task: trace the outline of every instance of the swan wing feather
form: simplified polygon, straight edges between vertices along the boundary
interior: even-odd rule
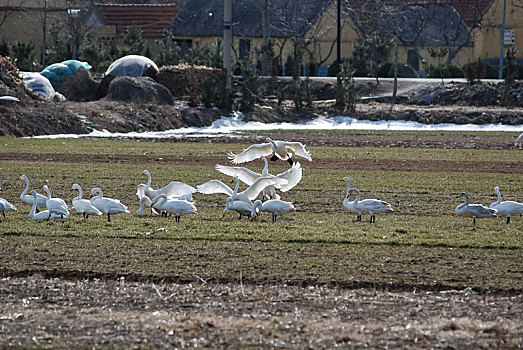
[[[305,148],[305,146],[300,142],[286,142],[286,147],[290,148],[295,154],[306,159],[310,161],[312,161],[310,154]]]
[[[289,182],[286,184],[281,186],[280,191],[284,192],[288,191],[294,187],[301,181],[302,175],[302,168],[300,162],[295,162],[292,167],[286,171],[277,175],[277,177],[287,180]]]
[[[238,154],[230,153],[229,158],[233,164],[238,164],[247,162],[258,158],[262,156],[266,156],[270,155],[273,151],[271,143],[262,143],[260,144],[254,144],[245,149]]]
[[[197,186],[197,189],[199,193],[206,194],[215,194],[220,193],[225,194],[229,196],[232,196],[233,192],[233,190],[228,186],[221,181],[219,180],[211,180],[203,184]]]
[[[241,193],[247,196],[250,200],[254,200],[260,193],[263,189],[270,185],[283,185],[287,183],[287,180],[278,178],[279,177],[270,176],[272,177],[261,177],[257,179],[254,183]]]
[[[198,191],[193,187],[191,186],[181,182],[176,181],[172,181],[167,185],[155,191],[159,194],[164,194],[168,196],[177,195],[182,195],[195,193]]]
[[[232,177],[237,176],[239,179],[241,181],[248,185],[251,185],[262,175],[249,169],[244,167],[223,166],[218,164],[215,168],[221,173]]]

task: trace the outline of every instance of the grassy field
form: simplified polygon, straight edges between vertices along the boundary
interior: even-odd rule
[[[148,180],[141,172],[147,168],[152,174],[154,187],[160,187],[175,179],[195,186],[211,179],[230,180],[213,169],[216,163],[226,164],[228,151],[238,152],[248,145],[237,144],[91,140],[53,140],[2,138],[3,152],[20,154],[20,160],[1,162],[0,184],[7,190],[2,195],[18,207],[18,212],[7,214],[0,224],[0,263],[4,276],[37,273],[51,276],[104,277],[125,276],[129,279],[189,282],[200,278],[207,281],[233,282],[240,279],[255,284],[273,282],[301,285],[324,284],[351,287],[370,286],[401,290],[459,288],[471,287],[479,290],[504,291],[523,289],[523,218],[514,218],[508,226],[502,218],[478,220],[477,229],[471,232],[472,219],[455,217],[454,208],[463,201],[454,197],[462,191],[468,192],[472,201],[487,204],[495,201],[494,186],[499,186],[505,199],[523,201],[523,177],[521,173],[501,174],[494,167],[491,173],[440,172],[437,168],[422,172],[398,171],[373,171],[314,167],[314,163],[302,162],[304,170],[301,183],[281,198],[295,203],[296,211],[285,215],[272,225],[269,214],[262,215],[258,221],[238,220],[236,213],[221,219],[226,196],[195,194],[198,214],[182,218],[178,225],[170,218],[136,216],[138,205],[135,186]],[[132,215],[116,215],[109,224],[105,218],[90,217],[87,221],[75,214],[61,222],[39,222],[28,219],[29,206],[18,198],[25,185],[16,179],[23,173],[30,178],[32,188],[39,190],[46,182],[54,195],[69,202],[77,193],[70,190],[73,183],[79,183],[87,194],[92,187],[102,187],[105,196],[117,198],[129,206]],[[334,163],[341,158],[347,159],[440,161],[497,163],[502,162],[523,163],[521,150],[493,150],[390,148],[310,147],[311,155]],[[378,215],[376,223],[359,222],[342,207],[347,185],[339,179],[349,176],[364,198],[379,198],[390,202],[396,211],[392,214]],[[193,158],[206,157],[199,165],[162,164],[162,158],[169,156]],[[104,162],[64,162],[68,157],[80,154],[106,156]],[[110,161],[125,156],[135,157],[131,165]],[[287,165],[282,162],[270,167],[272,174],[284,171]],[[261,171],[262,162],[245,165]],[[24,154],[42,155],[34,159]],[[52,161],[47,160],[46,155],[52,155]]]

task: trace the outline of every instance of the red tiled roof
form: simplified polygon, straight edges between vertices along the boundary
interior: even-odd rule
[[[435,4],[450,3],[462,17],[465,23],[472,26],[476,21],[480,20],[483,15],[487,10],[493,1],[494,0],[389,0],[385,2],[399,4],[403,3],[414,4]],[[364,4],[372,2],[372,0],[348,0],[348,2],[354,10],[358,11],[362,8]]]
[[[140,26],[143,32],[141,36],[152,38],[162,37],[165,29],[169,28],[173,22],[177,14],[178,10],[174,3],[170,4],[107,4],[95,3],[95,6],[98,10],[102,21],[107,25],[115,25],[117,33],[126,33],[127,27],[131,26],[133,22]]]

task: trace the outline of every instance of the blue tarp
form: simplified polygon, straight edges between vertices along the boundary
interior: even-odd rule
[[[86,70],[90,70],[92,68],[87,62],[83,62],[75,60],[67,60],[60,63],[55,63],[48,66],[43,70],[40,74],[47,78],[51,83],[55,89],[61,84],[63,75],[74,75],[80,66]]]

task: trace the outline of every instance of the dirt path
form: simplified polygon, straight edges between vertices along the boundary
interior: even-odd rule
[[[300,287],[281,285],[245,285],[240,282],[228,285],[207,283],[197,278],[190,284],[139,283],[110,280],[75,280],[45,279],[39,276],[24,278],[5,278],[0,280],[0,347],[43,348],[62,346],[78,348],[181,348],[190,347],[235,348],[255,347],[268,348],[369,348],[408,349],[431,348],[518,349],[523,342],[523,296],[481,295],[469,290],[430,293],[420,292],[398,293],[369,289],[348,290],[323,286]]]

